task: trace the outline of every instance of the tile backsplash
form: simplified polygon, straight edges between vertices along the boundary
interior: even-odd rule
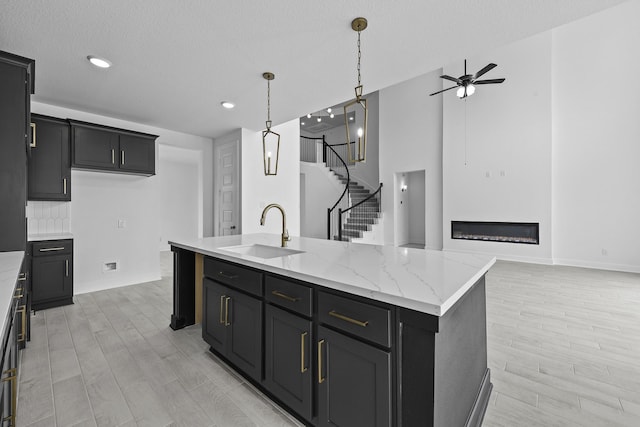
[[[70,226],[71,218],[71,203],[67,202],[43,201],[29,201],[27,204],[27,234],[64,233],[71,232]]]

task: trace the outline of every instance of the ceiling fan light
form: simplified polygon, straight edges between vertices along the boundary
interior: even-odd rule
[[[467,87],[467,96],[470,96],[474,94],[475,92],[475,86],[473,84],[469,84]]]
[[[465,95],[465,88],[464,86],[460,86],[456,91],[456,95],[460,98],[463,98]]]

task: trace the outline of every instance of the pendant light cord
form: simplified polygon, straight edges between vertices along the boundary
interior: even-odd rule
[[[267,114],[267,130],[270,130],[271,121],[270,116],[270,80],[267,80]]]
[[[357,62],[357,70],[358,86],[362,85],[361,84],[361,40],[360,36],[362,31],[358,31],[357,44],[358,53]]]

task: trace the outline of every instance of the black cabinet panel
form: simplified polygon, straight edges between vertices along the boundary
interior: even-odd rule
[[[205,278],[203,282],[204,302],[205,308],[203,318],[203,337],[208,344],[248,375],[258,381],[262,379],[262,349],[263,345],[262,326],[262,301]]]
[[[318,348],[319,364],[318,383],[319,403],[318,426],[365,426],[376,427],[391,426],[391,357],[389,353],[323,327],[318,327]]]
[[[72,303],[73,293],[73,261],[72,240],[59,240],[55,241],[37,242],[32,243],[32,275],[31,279],[32,297],[31,303],[34,310],[43,309]]]
[[[30,77],[33,67],[33,61],[0,51],[0,237],[0,251],[24,251],[26,247],[26,222],[25,209],[27,197],[27,155],[29,138],[30,104],[31,81]]]
[[[89,169],[132,174],[138,174],[147,176],[155,174],[155,141],[158,136],[68,119],[72,129],[71,133],[72,168]]]
[[[270,275],[265,275],[265,298],[275,304],[293,311],[311,318],[313,311],[313,291],[311,287]]]
[[[272,393],[304,418],[310,420],[312,416],[312,390],[313,386],[312,375],[312,349],[311,345],[314,341],[312,335],[312,322],[268,304],[265,308],[265,385]]]
[[[75,168],[88,168],[93,169],[116,170],[118,167],[118,135],[114,133],[98,129],[79,127],[73,127],[72,141],[73,147],[73,157],[72,166]]]
[[[120,159],[120,170],[125,171],[137,172],[153,174],[155,170],[155,141],[147,138],[141,138],[129,135],[120,135],[119,139]]]
[[[262,296],[262,273],[236,264],[214,259],[209,257],[205,257],[204,262],[204,275],[221,283],[229,285],[235,288],[258,296]]]
[[[70,144],[70,129],[67,121],[50,117],[33,114],[31,120],[33,125],[34,135],[29,161],[28,200],[36,200],[71,201]]]

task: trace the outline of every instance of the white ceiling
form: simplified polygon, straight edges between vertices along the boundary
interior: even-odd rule
[[[218,0],[142,0],[128,1],[106,0],[0,0],[0,49],[36,59],[36,89],[35,100],[197,135],[216,137],[240,127],[256,130],[263,128],[266,117],[266,81],[261,77],[264,71],[274,72],[276,77],[271,86],[273,123],[281,123],[351,98],[356,81],[356,33],[349,28],[352,18],[363,16],[369,20],[369,28],[362,33],[362,82],[367,93],[386,87],[439,68],[443,65],[552,28],[623,2],[619,0],[349,0],[281,0],[277,1],[249,0],[224,1]],[[110,70],[97,70],[86,61],[86,55],[104,56],[115,64]],[[232,100],[237,106],[232,110],[225,110],[219,105],[222,100]]]

